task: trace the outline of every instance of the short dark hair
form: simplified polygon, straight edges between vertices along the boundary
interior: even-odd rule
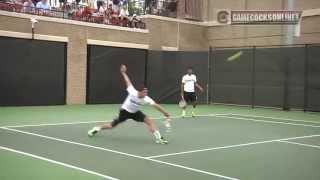
[[[145,86],[147,85],[141,84],[139,84],[136,86],[138,91],[141,91],[145,89],[149,89]]]
[[[189,70],[189,69],[193,70],[193,67],[190,66],[186,69]]]

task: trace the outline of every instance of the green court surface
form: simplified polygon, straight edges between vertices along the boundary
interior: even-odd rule
[[[176,105],[163,105],[174,116],[171,131],[166,133],[160,114],[148,107],[144,108],[145,113],[155,118],[162,133],[169,141],[169,145],[160,145],[156,144],[144,125],[133,121],[128,121],[112,131],[105,131],[92,138],[88,137],[86,133],[92,127],[105,121],[110,121],[117,113],[119,105],[85,105],[81,106],[18,107],[8,107],[0,108],[0,180],[20,180],[31,179],[35,180],[50,179],[59,179],[63,180],[76,179],[108,179],[135,180],[148,179],[161,180],[165,179],[202,180],[221,180],[225,179],[234,180],[238,179],[245,180],[320,180],[320,113],[306,113],[299,111],[292,111],[288,112],[272,109],[253,109],[245,107],[237,107],[217,105],[213,106],[201,105],[197,110],[198,117],[179,118],[180,110]]]

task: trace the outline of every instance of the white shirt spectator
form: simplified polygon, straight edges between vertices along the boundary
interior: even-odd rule
[[[30,13],[34,12],[35,8],[35,6],[32,1],[33,0],[28,0],[23,3],[23,7],[22,11],[25,13]]]
[[[100,6],[99,11],[100,16],[101,15],[105,15],[107,10],[107,9],[106,5],[102,5],[104,6]]]
[[[118,5],[113,4],[112,8],[115,15],[116,14],[120,14],[120,6]]]
[[[184,91],[187,92],[195,92],[195,84],[197,81],[196,75],[192,74],[191,75],[187,74],[185,75],[184,75],[182,79],[182,83],[184,83]]]
[[[145,98],[139,98],[138,95],[138,91],[132,86],[127,87],[128,95],[122,106],[122,110],[123,109],[131,113],[135,113],[135,112],[139,111],[140,107],[143,105],[148,104],[153,105],[155,104],[154,100],[153,100],[148,96],[143,97]]]
[[[43,0],[39,2],[36,4],[36,7],[44,10],[50,10],[51,8],[51,7],[48,2],[47,0]]]
[[[120,11],[120,15],[121,17],[125,17],[129,15],[129,14],[128,10],[124,7],[122,7]]]

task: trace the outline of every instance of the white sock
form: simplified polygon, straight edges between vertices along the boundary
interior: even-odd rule
[[[101,127],[99,126],[97,126],[93,128],[96,130],[99,131],[101,130]]]
[[[161,139],[162,136],[161,135],[159,131],[155,131],[153,134],[156,138],[157,139]]]

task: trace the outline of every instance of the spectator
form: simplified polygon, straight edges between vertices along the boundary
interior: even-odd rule
[[[14,2],[13,0],[14,4],[23,5],[24,1],[25,0],[14,0]]]
[[[120,7],[119,22],[120,20],[119,25],[122,26],[127,27],[128,25],[129,20],[128,17],[129,14],[127,5],[122,4],[121,9]]]
[[[107,11],[109,15],[112,15],[113,13],[113,9],[112,4],[111,2],[108,6]]]
[[[131,22],[131,27],[136,28],[138,27],[138,24],[140,20],[138,18],[136,14],[135,13],[132,17]]]
[[[113,10],[113,6],[111,2],[108,6],[107,11],[107,15],[109,19],[113,16],[114,12]]]
[[[96,1],[97,5],[97,10],[99,10],[102,5],[103,7],[104,1],[105,0],[98,0]]]
[[[121,5],[128,5],[128,0],[121,0]]]
[[[60,8],[64,9],[67,2],[67,0],[59,0]]]
[[[120,12],[120,7],[121,3],[120,5],[120,0],[114,0],[112,1],[113,3],[113,14],[119,16]]]
[[[42,10],[50,10],[51,8],[51,7],[48,2],[48,0],[42,0],[36,4],[36,7]]]
[[[120,4],[120,0],[112,0],[112,3],[115,5],[119,5]]]
[[[104,10],[104,22],[102,23],[107,24],[111,24],[112,14],[113,12],[112,7],[112,3],[108,4],[109,5],[105,4],[104,5],[102,9],[100,6],[99,12],[100,14],[103,13]]]
[[[120,13],[120,17],[127,17],[129,14],[128,9],[126,5],[123,5],[121,8]]]
[[[107,12],[107,8],[108,10],[106,3],[103,3],[102,7],[101,5],[100,8],[98,10],[99,14],[105,16]]]
[[[22,11],[25,13],[34,13],[35,11],[35,6],[32,0],[27,0],[23,3],[23,7]]]
[[[32,0],[33,4],[36,5],[38,5],[36,4],[42,0]]]

